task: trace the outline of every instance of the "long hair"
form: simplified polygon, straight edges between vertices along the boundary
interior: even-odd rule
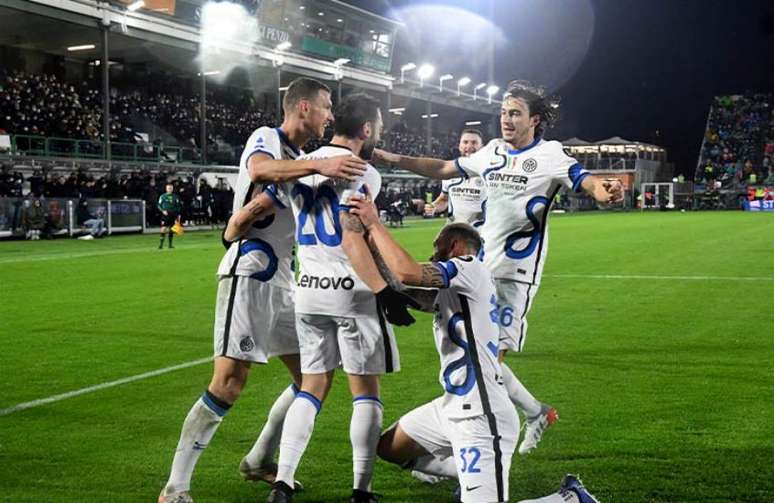
[[[559,119],[559,106],[560,100],[558,96],[547,96],[545,89],[533,85],[526,81],[520,80],[514,80],[509,83],[503,97],[503,101],[510,97],[523,99],[527,104],[529,111],[529,116],[539,115],[540,119],[539,123],[535,126],[535,137],[542,137],[546,131],[555,125]]]

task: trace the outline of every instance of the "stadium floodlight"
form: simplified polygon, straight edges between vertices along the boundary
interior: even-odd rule
[[[420,80],[420,88],[423,87],[423,83],[425,79],[429,78],[434,73],[435,69],[432,65],[428,64],[424,64],[417,70],[417,74]]]
[[[282,86],[284,87],[280,87],[277,89],[281,92],[287,91],[289,87],[290,86]]]
[[[464,78],[458,80],[457,83],[457,96],[460,96],[461,94],[460,88],[465,86],[469,84],[472,80],[468,77],[462,77]]]
[[[465,124],[467,126],[478,126],[482,124],[482,122],[480,121],[466,121]]]
[[[432,113],[428,116],[427,114],[423,114],[421,117],[421,118],[426,119],[429,117],[430,118],[435,118],[439,116],[440,115],[436,113]]]
[[[473,100],[475,101],[476,99],[478,90],[479,90],[485,87],[486,85],[486,83],[480,83],[474,87]]]
[[[406,64],[401,67],[401,84],[405,83],[404,82],[405,72],[412,70],[416,68],[416,64],[412,62]]]
[[[499,88],[499,86],[493,85],[489,85],[491,86],[487,87],[486,92],[488,96],[488,104],[491,104],[493,95],[498,92]]]
[[[86,45],[71,46],[67,47],[67,51],[71,52],[89,50],[95,49],[96,46],[93,44],[84,44]]]
[[[390,108],[388,111],[392,113],[399,114],[400,114],[405,111],[405,107],[398,107],[394,108]]]
[[[221,73],[221,71],[219,70],[216,70],[212,71],[206,71],[202,73],[197,73],[198,76],[203,76],[201,75],[208,76],[217,75]]]
[[[134,12],[145,6],[145,1],[143,0],[138,0],[134,2],[127,6],[127,11],[132,12]]]
[[[443,92],[443,83],[444,81],[453,79],[453,75],[449,74],[444,74],[439,77],[439,90]]]
[[[279,51],[283,51],[288,49],[292,47],[292,43],[289,41],[285,41],[275,46],[275,50]]]

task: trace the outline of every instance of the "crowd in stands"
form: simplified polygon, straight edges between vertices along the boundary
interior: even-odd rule
[[[774,184],[774,97],[770,94],[750,94],[716,97],[711,108],[695,180],[715,188],[723,187],[727,188],[763,184]]]
[[[102,120],[102,91],[85,81],[76,84],[64,82],[52,75],[31,75],[23,72],[0,70],[0,130],[10,134],[52,137],[85,141],[78,146],[83,151],[101,152],[100,142],[104,140]],[[111,143],[137,143],[189,147],[191,155],[180,160],[195,161],[199,154],[194,152],[200,147],[200,95],[191,88],[191,82],[173,76],[159,75],[139,83],[118,81],[110,90]],[[257,127],[279,125],[275,113],[262,110],[248,91],[231,87],[211,86],[207,93],[207,149],[210,162],[233,165],[237,162],[245,141]],[[385,141],[394,152],[410,155],[427,155],[425,131],[420,127],[412,127],[402,120],[386,133]],[[437,133],[431,140],[430,155],[442,158],[452,158],[458,138],[458,132]],[[306,152],[318,146],[320,142],[314,142],[306,146]],[[69,144],[57,147],[69,152],[74,146]]]

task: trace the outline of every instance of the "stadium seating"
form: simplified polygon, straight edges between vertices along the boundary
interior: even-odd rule
[[[749,95],[720,96],[715,98],[710,110],[705,135],[695,178],[696,182],[704,183],[712,181],[720,181],[723,187],[727,188],[765,183],[770,184],[774,183],[774,116],[774,97],[770,94],[753,94]]]

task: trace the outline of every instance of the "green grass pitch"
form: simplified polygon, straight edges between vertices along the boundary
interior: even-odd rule
[[[552,217],[546,274],[529,318],[529,334],[524,354],[508,356],[508,363],[538,397],[558,408],[561,419],[531,456],[515,457],[510,476],[512,502],[555,492],[564,473],[577,472],[602,502],[774,501],[774,220],[770,214],[721,213],[585,214]],[[91,242],[71,240],[0,243],[0,409],[206,357],[211,353],[216,268],[222,253],[217,232],[200,232],[177,238],[175,250],[157,251],[157,235],[115,237]],[[0,416],[0,501],[153,502],[165,481],[184,416],[210,380],[211,364],[203,364]],[[244,393],[199,461],[191,489],[197,502],[263,502],[269,487],[242,482],[236,466],[254,441],[274,398],[290,381],[277,361],[254,369]],[[348,436],[351,399],[340,375],[316,423],[315,433],[297,476],[308,488],[296,498],[298,502],[346,501],[351,487],[351,454]],[[386,427],[408,410],[441,394],[429,316],[420,314],[415,326],[397,330],[403,371],[382,380]],[[451,484],[424,486],[394,466],[377,462],[374,489],[388,502],[450,502]],[[394,233],[419,259],[428,257],[439,222],[413,222]]]

